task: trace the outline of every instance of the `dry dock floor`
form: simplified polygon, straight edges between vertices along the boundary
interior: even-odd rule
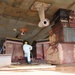
[[[75,75],[75,65],[73,64],[61,65],[57,65],[43,64],[36,64],[38,65],[30,64],[18,64],[16,65],[17,64],[8,66],[0,67],[0,75]]]

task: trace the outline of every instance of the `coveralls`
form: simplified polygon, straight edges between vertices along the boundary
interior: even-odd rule
[[[30,51],[32,50],[32,46],[27,44],[26,42],[23,46],[24,53],[25,59],[27,56],[27,60],[29,64],[31,62],[30,55]]]

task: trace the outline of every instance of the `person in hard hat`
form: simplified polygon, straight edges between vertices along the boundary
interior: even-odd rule
[[[27,57],[27,61],[29,65],[31,63],[30,54],[31,49],[32,51],[32,46],[30,45],[26,42],[25,43],[23,46],[24,56],[26,60]]]

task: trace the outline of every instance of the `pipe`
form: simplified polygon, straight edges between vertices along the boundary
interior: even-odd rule
[[[44,4],[41,4],[41,5],[38,11],[39,15],[40,21],[38,24],[39,27],[44,27],[49,26],[49,22],[50,23],[48,19],[46,18],[45,17],[45,9]]]

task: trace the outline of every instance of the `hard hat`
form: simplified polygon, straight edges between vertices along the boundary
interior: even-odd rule
[[[27,44],[27,42],[24,43]]]

